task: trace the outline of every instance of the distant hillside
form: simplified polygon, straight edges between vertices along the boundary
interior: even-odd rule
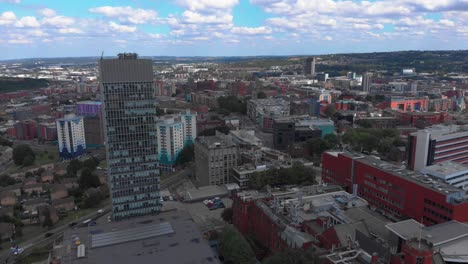
[[[49,81],[44,79],[21,78],[20,78],[0,78],[0,93],[15,92],[13,91],[24,90],[33,90],[46,87],[49,85]]]
[[[317,64],[317,71],[329,72],[332,76],[341,75],[346,71],[350,71],[362,73],[368,70],[388,70],[390,75],[395,72],[400,72],[404,68],[415,68],[417,72],[437,72],[441,73],[456,72],[468,72],[468,50],[462,50],[458,51],[410,51],[390,52],[368,53],[340,54],[318,56],[328,63],[333,62],[332,64]]]

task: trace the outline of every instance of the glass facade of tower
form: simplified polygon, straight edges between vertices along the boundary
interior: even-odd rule
[[[156,117],[156,108],[154,94],[154,83],[152,77],[152,61],[137,59],[135,54],[135,58],[124,57],[117,59],[108,59],[100,61],[101,90],[103,95],[106,133],[106,144],[108,165],[109,185],[111,193],[113,212],[113,218],[117,220],[129,217],[158,213],[161,207],[159,189],[159,176],[157,150]],[[132,75],[133,70],[137,73]]]

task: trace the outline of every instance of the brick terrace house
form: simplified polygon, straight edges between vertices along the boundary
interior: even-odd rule
[[[11,191],[6,191],[8,192],[4,192],[0,193],[0,205],[3,206],[12,206],[16,205],[17,201],[17,199],[15,193]]]
[[[62,184],[53,184],[55,185],[51,185],[50,192],[50,196],[51,200],[61,199],[67,197],[68,195],[68,191],[66,186]]]
[[[72,197],[67,197],[65,198],[57,199],[52,201],[52,206],[60,212],[66,212],[71,211],[75,209],[75,205],[74,198]]]

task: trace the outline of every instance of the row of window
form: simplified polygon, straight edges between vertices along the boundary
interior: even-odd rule
[[[446,212],[450,214],[454,213],[453,212],[453,210],[447,207],[445,207],[445,206],[435,202],[427,198],[425,198],[424,201],[425,204],[437,208]]]

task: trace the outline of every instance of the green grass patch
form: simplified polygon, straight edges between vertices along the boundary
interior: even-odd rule
[[[102,159],[99,163],[98,167],[100,167],[104,169],[105,168],[107,168],[107,161],[105,158],[103,161]]]

